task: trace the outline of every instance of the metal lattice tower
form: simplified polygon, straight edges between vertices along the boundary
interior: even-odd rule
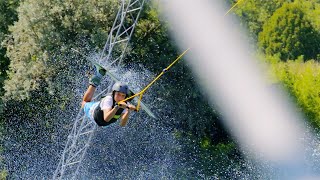
[[[120,7],[112,27],[106,43],[100,57],[99,64],[104,64],[109,61],[108,66],[110,66],[115,63],[121,64],[123,57],[136,25],[141,11],[144,4],[145,0],[122,0]]]
[[[110,66],[116,62],[119,66],[126,51],[127,47],[132,35],[143,7],[145,0],[121,0],[120,7],[112,27],[109,34],[107,41],[102,52],[98,63],[105,67]],[[80,109],[68,138],[56,171],[54,172],[53,179],[77,179],[78,172],[87,149],[90,145],[91,140],[97,128],[96,123],[89,119],[84,115],[83,109]],[[102,92],[94,98],[100,97],[103,92]]]

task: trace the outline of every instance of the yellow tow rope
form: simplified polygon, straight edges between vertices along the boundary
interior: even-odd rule
[[[136,109],[136,111],[139,111],[140,107],[140,103],[143,95],[148,88],[153,84],[167,71],[179,60],[183,57],[183,55],[191,48],[189,48],[186,50],[173,61],[169,66],[164,69],[163,70],[157,77],[142,90],[138,93],[123,100],[118,103],[123,102],[124,102],[129,100],[135,97],[140,95]]]
[[[142,90],[138,93],[123,100],[118,103],[124,102],[134,98],[135,97],[140,96],[138,102],[136,109],[136,111],[139,111],[140,107],[140,103],[143,96],[143,95],[148,88],[153,84],[167,71],[179,60],[183,57],[182,56],[191,48],[189,48],[186,50],[173,61],[169,66],[164,69],[163,70],[157,77]],[[244,0],[240,0],[235,4],[227,11],[225,15],[226,15],[235,7],[243,1]]]
[[[235,7],[243,1],[244,0],[240,0],[230,8],[225,14],[226,15]]]

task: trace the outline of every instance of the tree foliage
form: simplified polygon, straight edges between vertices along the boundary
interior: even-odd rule
[[[17,14],[16,9],[20,1],[16,0],[1,0],[0,3],[0,13],[1,11],[0,18],[0,42],[2,42],[8,32],[8,26],[13,24],[13,22],[17,20]],[[9,60],[5,55],[6,51],[5,48],[4,48],[0,46],[0,96],[2,96],[3,92],[3,88],[2,90],[4,80],[5,80],[7,75],[6,70],[7,72],[9,64]]]
[[[85,38],[92,47],[101,47],[105,40],[108,34],[108,28],[112,23],[118,2],[113,0],[107,1],[100,0],[88,1],[75,1],[69,0],[65,1],[35,0],[25,0],[18,9],[19,19],[10,29],[11,36],[4,41],[4,44],[7,49],[7,56],[11,59],[10,70],[8,74],[9,78],[5,83],[6,97],[19,100],[29,98],[31,91],[38,89],[41,83],[48,82],[51,76],[56,73],[55,70],[64,66],[66,62],[62,62],[60,57],[66,54],[71,53],[69,48],[83,43],[82,42]]]
[[[278,8],[282,6],[283,3],[287,2],[291,2],[291,0],[267,0],[269,1],[261,0],[246,0],[241,3],[235,8],[235,12],[239,17],[241,21],[248,29],[250,35],[253,39],[257,40],[258,34],[262,31],[264,23],[269,19]]]
[[[316,58],[318,53],[320,52],[320,35],[318,31],[312,26],[312,24],[298,3],[285,3],[282,7],[277,10],[268,21],[263,25],[263,31],[259,35],[259,43],[265,53],[269,55],[280,54],[280,58],[284,60],[289,59],[295,59],[302,54],[307,59]]]
[[[287,62],[281,62],[279,57],[268,57],[269,60],[273,58],[273,63],[271,63],[272,70],[271,74],[273,74],[275,82],[279,82],[284,85],[285,89],[289,92],[296,103],[300,109],[301,113],[305,114],[309,122],[316,128],[320,129],[320,96],[319,98],[320,90],[320,65],[317,61],[312,60],[305,62],[301,58],[297,60],[291,60]]]

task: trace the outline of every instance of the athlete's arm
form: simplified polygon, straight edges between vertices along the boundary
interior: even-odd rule
[[[104,109],[103,111],[103,115],[104,121],[109,122],[115,115],[117,111],[120,107],[119,106],[115,106],[115,107],[111,109],[111,108]]]
[[[131,112],[132,111],[136,109],[137,108],[133,105],[129,104],[127,106],[127,111],[123,114],[121,115],[120,126],[126,126],[126,125],[128,121],[129,116]]]
[[[118,105],[116,105],[111,109],[112,108],[107,108],[103,110],[104,115],[104,119],[107,123],[108,122],[114,117],[116,113],[119,108],[123,108],[123,109],[127,107],[126,103],[123,102]]]

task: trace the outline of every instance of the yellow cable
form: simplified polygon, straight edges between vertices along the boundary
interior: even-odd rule
[[[229,9],[225,15],[226,15],[235,7],[241,2],[244,0],[239,0],[238,2]]]
[[[154,78],[152,82],[148,84],[145,88],[138,93],[123,100],[118,103],[123,102],[124,102],[134,98],[135,97],[139,95],[140,95],[140,96],[137,107],[137,111],[139,110],[140,106],[140,102],[142,98],[143,95],[148,88],[153,84],[167,71],[179,60],[181,59],[181,57],[191,48],[189,48],[186,50],[180,55],[167,67],[155,78]]]
[[[136,111],[139,111],[140,107],[140,105],[142,98],[143,94],[141,94],[139,99],[138,102],[136,109]]]

